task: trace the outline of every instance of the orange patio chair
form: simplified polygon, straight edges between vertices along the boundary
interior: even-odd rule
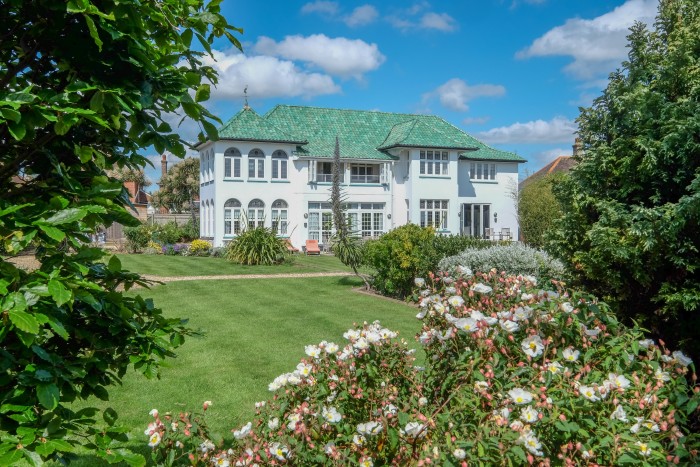
[[[305,250],[307,255],[315,254],[320,255],[321,252],[318,244],[318,240],[306,240],[306,246]]]
[[[295,253],[299,252],[299,249],[293,246],[293,245],[289,239],[287,238],[284,242],[288,252],[291,253]]]

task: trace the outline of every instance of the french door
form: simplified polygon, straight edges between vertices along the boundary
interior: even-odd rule
[[[462,220],[462,227],[461,231],[462,235],[483,238],[485,237],[486,229],[490,229],[491,225],[491,204],[462,204],[461,218]]]

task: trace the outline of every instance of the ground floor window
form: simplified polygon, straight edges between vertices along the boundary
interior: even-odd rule
[[[288,225],[288,205],[286,201],[280,199],[273,202],[271,210],[272,229],[276,234],[283,235],[287,235]]]
[[[490,226],[491,204],[462,204],[462,234],[464,235],[482,238],[486,238],[487,228],[490,232],[491,224]]]
[[[248,206],[247,218],[248,224],[248,228],[253,229],[259,227],[263,227],[264,225],[265,214],[264,211],[265,206],[264,202],[259,199],[253,199]]]
[[[448,205],[448,200],[430,200],[420,199],[420,223],[421,227],[433,227],[439,230],[443,230],[447,229]]]
[[[384,215],[385,203],[346,203],[344,207],[347,218],[350,231],[365,238],[377,237],[384,233]],[[323,244],[327,243],[334,232],[332,212],[330,203],[310,202],[308,206],[309,210],[308,215],[308,225],[309,239],[314,239]]]
[[[240,234],[241,228],[240,218],[241,216],[241,203],[236,199],[228,199],[224,206],[224,235],[236,235]]]

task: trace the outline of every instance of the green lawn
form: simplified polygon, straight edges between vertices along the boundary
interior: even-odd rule
[[[143,274],[162,276],[220,275],[253,274],[312,273],[346,271],[351,271],[335,257],[330,255],[322,255],[308,256],[301,254],[294,255],[292,264],[286,264],[271,266],[246,266],[232,263],[221,258],[205,257],[191,257],[156,255],[117,254],[124,268]]]
[[[296,278],[245,280],[206,280],[175,282],[140,291],[141,295],[149,297],[171,317],[188,317],[192,328],[200,329],[205,333],[203,337],[189,338],[178,351],[178,357],[162,370],[162,379],[151,381],[135,374],[127,373],[123,386],[110,389],[111,400],[107,403],[96,400],[89,403],[105,408],[110,406],[117,410],[123,423],[131,428],[136,440],[140,440],[149,418],[148,411],[155,407],[161,411],[198,408],[205,399],[215,403],[208,413],[211,426],[215,431],[230,438],[230,430],[248,420],[254,412],[254,402],[271,397],[266,386],[280,373],[292,371],[304,355],[304,345],[329,340],[345,345],[343,333],[355,323],[379,320],[386,326],[397,331],[414,347],[418,347],[413,337],[420,327],[413,308],[402,303],[360,293],[352,289],[362,284],[359,279],[350,275],[346,277]],[[205,258],[137,256],[121,256],[123,264],[137,271],[173,275],[177,273],[195,275],[203,274],[203,264],[209,273],[228,274],[235,270],[224,271],[220,261],[211,263]],[[335,257],[308,258],[304,261],[335,269]],[[148,268],[135,267],[142,257],[151,261]],[[252,274],[258,268],[246,268]]]

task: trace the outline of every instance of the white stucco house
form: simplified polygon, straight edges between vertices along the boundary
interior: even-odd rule
[[[300,249],[308,238],[326,245],[332,233],[330,198],[332,160],[337,136],[339,141],[342,166],[342,181],[348,215],[356,231],[364,237],[374,237],[409,222],[424,226],[433,226],[440,233],[496,238],[518,239],[518,226],[512,192],[517,189],[518,168],[525,160],[515,154],[491,148],[437,116],[278,105],[262,117],[247,106],[219,129],[219,140],[199,143],[200,167],[200,235],[221,247],[248,226],[268,226]]]

